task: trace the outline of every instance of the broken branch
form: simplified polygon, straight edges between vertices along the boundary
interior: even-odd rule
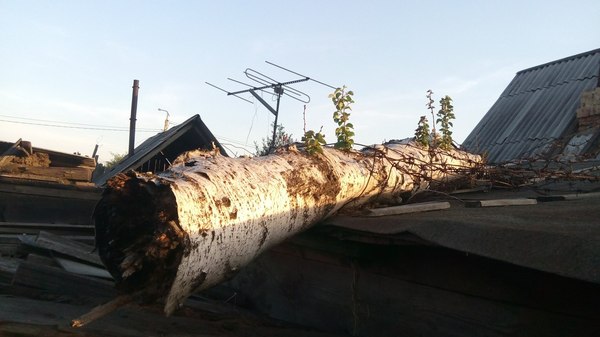
[[[96,320],[126,305],[133,301],[133,296],[128,294],[124,294],[117,297],[110,301],[106,303],[93,308],[91,311],[71,321],[71,327],[75,328],[79,328]]]

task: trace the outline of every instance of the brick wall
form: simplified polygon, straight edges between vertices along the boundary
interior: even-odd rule
[[[578,130],[581,131],[594,128],[600,128],[600,87],[596,88],[596,89],[582,93],[580,106],[576,111],[578,122]]]

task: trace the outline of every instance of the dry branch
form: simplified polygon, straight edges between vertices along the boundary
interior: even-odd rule
[[[147,301],[164,300],[164,312],[169,315],[194,291],[212,286],[230,277],[264,250],[306,229],[343,208],[358,207],[372,201],[394,200],[423,188],[444,185],[478,172],[481,166],[481,157],[458,151],[435,151],[404,144],[393,144],[369,148],[362,152],[347,152],[326,148],[322,155],[310,156],[292,146],[265,157],[233,159],[198,151],[187,153],[178,158],[171,169],[158,176],[131,172],[111,179],[95,212],[97,244],[101,258],[117,282],[117,286],[127,293],[143,290]]]
[[[126,295],[121,295],[106,303],[98,306],[94,308],[89,312],[71,321],[71,327],[78,328],[88,324],[132,302],[133,298],[131,295],[125,294]]]

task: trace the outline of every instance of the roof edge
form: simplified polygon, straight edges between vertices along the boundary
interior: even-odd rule
[[[539,65],[524,69],[517,72],[516,75],[529,71],[540,68],[559,63],[569,60],[576,59],[585,56],[597,53],[600,53],[600,48],[596,49],[574,55],[566,57]]]

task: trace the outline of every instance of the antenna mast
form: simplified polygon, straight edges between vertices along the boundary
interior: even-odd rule
[[[249,89],[242,90],[231,92],[218,87],[208,82],[204,83],[224,92],[229,96],[234,96],[252,104],[252,102],[238,95],[248,92],[275,116],[272,138],[269,148],[269,153],[273,150],[275,146],[276,135],[277,131],[277,126],[281,96],[284,95],[304,103],[310,103],[310,96],[303,92],[293,88],[289,85],[308,81],[312,81],[329,87],[335,89],[334,87],[306,76],[305,76],[265,60],[266,63],[291,73],[302,78],[294,80],[283,82],[278,81],[270,77],[251,68],[247,68],[244,73],[248,79],[259,84],[259,86],[249,84],[230,78],[228,80],[250,87]],[[256,92],[259,91],[270,94],[276,97],[276,104],[275,109]],[[268,91],[271,88],[273,92]]]

